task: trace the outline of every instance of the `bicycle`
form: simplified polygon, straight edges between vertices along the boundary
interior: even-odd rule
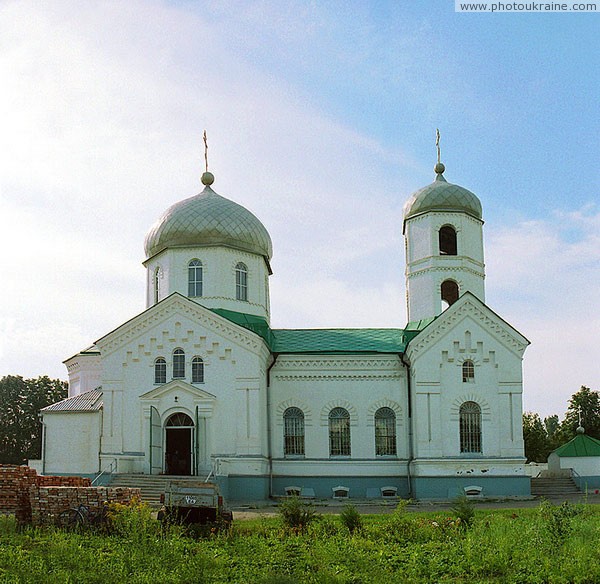
[[[108,523],[108,504],[105,502],[97,513],[92,512],[86,505],[80,504],[75,508],[70,508],[61,512],[58,517],[58,524],[70,530],[81,530],[85,528],[93,526],[98,527],[105,527]]]

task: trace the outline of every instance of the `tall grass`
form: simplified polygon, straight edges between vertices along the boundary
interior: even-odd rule
[[[457,582],[466,583],[557,582],[600,583],[600,513],[593,506],[553,506],[546,503],[536,509],[490,512],[478,510],[476,506],[468,530],[453,513],[408,513],[401,505],[392,515],[360,516],[361,527],[351,532],[342,518],[315,515],[300,529],[291,529],[279,518],[236,524],[230,531],[210,533],[202,538],[192,539],[176,528],[163,529],[143,510],[126,509],[110,535],[70,533],[50,528],[17,530],[13,520],[0,518],[0,582],[201,582],[230,582],[268,584],[323,583]]]

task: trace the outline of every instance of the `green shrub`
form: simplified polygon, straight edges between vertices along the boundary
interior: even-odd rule
[[[297,496],[293,496],[282,501],[279,505],[279,514],[283,521],[285,527],[296,530],[301,531],[305,530],[308,525],[312,522],[315,517],[315,512],[311,504],[304,502]]]
[[[566,501],[560,505],[556,506],[546,500],[540,504],[539,512],[543,525],[554,544],[561,544],[568,538],[572,530],[572,521],[574,517],[580,514],[583,510],[582,506],[573,505]]]
[[[470,527],[474,519],[475,511],[472,501],[468,499],[466,495],[461,495],[454,500],[451,510],[460,521],[461,526],[464,528]]]
[[[355,507],[351,504],[344,505],[345,506],[340,514],[340,519],[342,523],[348,530],[352,534],[362,529],[362,518],[360,514]]]

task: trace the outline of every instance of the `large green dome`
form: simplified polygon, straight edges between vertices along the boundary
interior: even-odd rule
[[[477,196],[470,191],[460,186],[448,183],[443,176],[444,167],[440,164],[436,169],[437,175],[435,181],[414,193],[404,206],[404,222],[408,219],[429,211],[456,212],[466,213],[477,219],[482,220],[482,206]]]
[[[221,245],[264,256],[268,263],[272,255],[272,243],[268,232],[256,216],[240,205],[217,194],[207,185],[201,193],[172,205],[151,228],[145,239],[145,250],[147,259],[168,248]]]

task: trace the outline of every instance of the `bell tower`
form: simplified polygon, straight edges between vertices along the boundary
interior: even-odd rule
[[[434,168],[436,175],[434,182],[414,193],[404,207],[403,233],[405,237],[406,263],[406,281],[408,316],[410,322],[437,316],[468,290],[485,303],[483,233],[482,206],[476,195],[464,188],[447,182],[443,175],[446,167],[440,162],[438,145],[438,162]]]

